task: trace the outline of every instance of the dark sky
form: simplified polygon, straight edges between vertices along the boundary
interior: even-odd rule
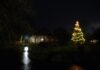
[[[34,0],[33,3],[33,7],[36,11],[36,15],[35,15],[33,23],[35,23],[35,26],[38,27],[46,27],[51,29],[55,28],[53,29],[60,27],[68,29],[72,29],[76,20],[79,20],[81,25],[82,28],[83,26],[83,28],[88,30],[88,31],[92,29],[93,27],[97,27],[96,28],[100,26],[99,22],[100,23],[99,19],[100,21],[100,10],[99,6],[100,8],[99,2],[93,1],[87,1],[83,0],[85,1],[79,0],[80,1],[76,0],[72,0],[74,1],[70,0],[69,1],[67,0]]]

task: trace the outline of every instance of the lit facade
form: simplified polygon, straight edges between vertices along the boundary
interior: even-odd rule
[[[46,36],[42,35],[34,35],[30,36],[26,37],[28,36],[21,36],[20,41],[21,44],[38,44],[42,42],[48,42],[49,40],[50,39]]]

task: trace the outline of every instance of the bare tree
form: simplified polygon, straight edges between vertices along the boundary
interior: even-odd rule
[[[3,36],[9,37],[8,38],[10,41],[14,35],[16,38],[16,34],[19,35],[22,33],[22,34],[26,32],[32,32],[33,29],[30,25],[30,23],[33,23],[29,20],[34,16],[34,11],[32,7],[32,0],[0,0],[0,33],[5,34]]]

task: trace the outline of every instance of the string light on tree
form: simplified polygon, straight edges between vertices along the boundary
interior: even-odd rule
[[[74,27],[74,32],[72,34],[72,38],[71,39],[74,43],[79,44],[83,44],[85,41],[84,36],[79,24],[79,21],[76,21],[75,28]]]

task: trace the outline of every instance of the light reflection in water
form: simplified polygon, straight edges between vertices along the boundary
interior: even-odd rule
[[[29,47],[27,46],[24,47],[23,58],[22,60],[24,65],[23,68],[23,70],[30,70],[30,62],[29,55],[29,51],[28,53]]]
[[[81,66],[77,65],[72,65],[69,70],[83,70],[83,68]]]

